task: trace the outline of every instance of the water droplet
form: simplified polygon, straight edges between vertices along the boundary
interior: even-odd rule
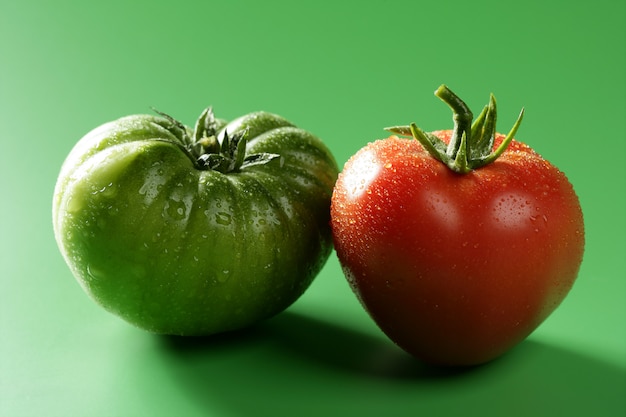
[[[109,183],[105,185],[92,185],[91,188],[91,194],[95,195],[100,194],[104,197],[112,197],[115,193],[115,187],[114,187],[112,182]]]
[[[184,202],[174,199],[170,199],[166,204],[165,210],[168,216],[173,219],[177,220],[181,220],[185,218],[186,214],[186,207]]]
[[[538,218],[533,213],[532,207],[528,203],[529,199],[522,195],[515,195],[511,194],[502,197],[492,208],[494,213],[493,220],[502,227],[511,228],[523,228],[528,220],[533,222]]]
[[[217,278],[218,282],[223,283],[227,281],[230,273],[229,270],[223,270],[221,274],[219,274]]]
[[[80,199],[75,198],[71,196],[70,196],[67,201],[66,206],[65,204],[65,209],[67,213],[75,213],[81,210],[82,206]]]
[[[104,276],[104,272],[102,271],[90,264],[91,265],[87,265],[87,270],[88,278],[92,280],[96,280],[100,279]]]
[[[215,221],[219,224],[227,226],[231,224],[232,220],[232,216],[228,213],[224,212],[219,212],[215,214]]]

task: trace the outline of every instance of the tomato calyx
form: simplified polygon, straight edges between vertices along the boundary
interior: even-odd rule
[[[483,109],[477,118],[473,122],[473,113],[463,101],[445,85],[441,85],[434,93],[453,110],[454,129],[448,145],[432,133],[424,132],[414,122],[407,126],[395,126],[384,129],[396,134],[413,137],[436,159],[447,165],[453,171],[460,174],[464,174],[493,162],[504,152],[513,139],[523,118],[524,112],[523,107],[512,128],[498,147],[493,150],[496,133],[496,125],[497,113],[495,96],[491,93],[489,103]]]
[[[223,173],[237,172],[249,166],[266,164],[272,160],[280,157],[280,155],[271,153],[246,154],[247,136],[248,130],[237,131],[230,136],[225,128],[220,141],[219,137],[219,125],[213,113],[212,107],[208,107],[201,114],[197,120],[192,133],[179,121],[166,114],[154,109],[154,111],[169,121],[168,130],[176,136],[182,143],[181,147],[192,160],[197,169],[204,170],[212,170]]]

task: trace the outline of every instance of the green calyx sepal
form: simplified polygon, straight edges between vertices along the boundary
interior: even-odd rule
[[[170,124],[169,129],[182,143],[184,150],[195,163],[196,168],[203,170],[212,170],[224,173],[237,172],[249,166],[266,164],[281,155],[270,153],[264,153],[247,155],[246,150],[248,130],[239,131],[230,136],[224,127],[221,142],[218,138],[218,134],[224,123],[215,118],[212,108],[208,107],[201,114],[196,122],[193,132],[189,131],[182,123],[170,116],[153,108],[156,113],[168,120]]]
[[[491,93],[489,103],[472,123],[473,114],[464,102],[445,85],[441,85],[435,92],[436,96],[446,103],[453,111],[454,129],[449,143],[447,144],[433,134],[422,131],[416,124],[412,123],[408,126],[395,126],[384,129],[396,134],[413,137],[436,159],[447,165],[450,169],[457,173],[464,174],[493,162],[505,151],[516,133],[523,118],[524,109],[522,109],[515,123],[505,138],[497,148],[493,149],[496,133],[496,124],[497,114],[495,97]]]

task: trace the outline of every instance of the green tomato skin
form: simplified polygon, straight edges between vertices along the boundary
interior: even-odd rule
[[[329,221],[330,200],[338,169],[332,154],[318,138],[275,115],[261,112],[247,115],[222,127],[218,139],[247,128],[247,153],[275,153],[281,156],[266,164],[251,166],[227,174],[197,168],[171,124],[162,117],[142,115],[126,117],[99,127],[79,141],[64,163],[55,189],[53,205],[53,224],[58,245],[73,274],[86,292],[101,306],[136,326],[155,333],[183,335],[207,335],[242,328],[281,312],[301,296],[324,265],[332,249]]]

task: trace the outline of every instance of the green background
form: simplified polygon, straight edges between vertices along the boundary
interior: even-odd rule
[[[440,416],[626,416],[625,168],[625,3],[619,0],[573,1],[334,1],[290,2],[262,1],[21,1],[0,0],[0,179],[2,199],[0,206],[0,415],[5,416]],[[444,82],[478,112],[492,91],[498,99],[500,131],[507,131],[523,105],[528,112],[517,136],[567,173],[581,200],[586,221],[587,245],[579,279],[563,305],[523,343],[497,362],[466,372],[438,372],[422,367],[387,340],[363,311],[345,282],[334,253],[308,292],[286,312],[244,333],[214,338],[182,340],[151,335],[134,328],[100,309],[83,294],[56,248],[51,223],[51,195],[62,161],[80,136],[103,122],[156,107],[191,125],[204,106],[213,105],[218,117],[231,118],[259,109],[278,113],[324,139],[341,165],[365,143],[386,136],[382,127],[416,121],[425,131],[451,127],[451,111],[431,93]]]

